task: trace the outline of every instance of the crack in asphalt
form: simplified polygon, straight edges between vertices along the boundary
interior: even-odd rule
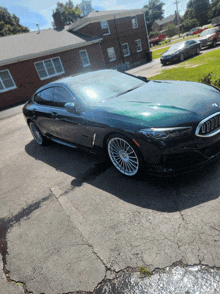
[[[5,274],[7,281],[22,286],[25,292],[25,294],[31,294],[32,292],[27,291],[25,283],[24,283],[20,281],[16,281],[10,278],[10,271],[6,268],[7,262],[7,258],[6,258],[8,253],[7,248],[7,240],[6,236],[9,229],[11,228],[22,219],[26,217],[26,218],[29,217],[32,212],[36,210],[46,201],[52,196],[51,192],[49,195],[34,203],[30,205],[23,209],[15,215],[13,217],[4,219],[0,219],[0,253],[2,257],[3,265],[3,273]]]

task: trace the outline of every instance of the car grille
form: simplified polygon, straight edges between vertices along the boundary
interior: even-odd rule
[[[220,113],[213,115],[212,116],[207,118],[201,122],[200,123],[197,128],[196,131],[196,135],[200,137],[209,137],[215,135],[220,132]]]

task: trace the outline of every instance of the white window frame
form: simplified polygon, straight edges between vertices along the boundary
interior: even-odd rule
[[[136,41],[135,39],[137,51],[135,52],[141,52],[143,50],[142,47],[142,44],[141,39],[137,39]],[[141,48],[140,50],[138,50],[138,46],[140,46]],[[136,43],[140,42],[139,43],[139,44]]]
[[[85,48],[84,50],[80,50],[79,53],[80,57],[83,67],[86,67],[91,65],[90,62],[87,51]],[[80,54],[81,52],[85,52],[86,54],[87,62],[88,63],[84,64]]]
[[[13,83],[13,86],[8,88],[6,88],[3,81],[1,77],[0,76],[0,81],[3,87],[2,91],[1,89],[0,92],[1,93],[14,89],[15,89],[17,88],[15,83],[12,77],[12,75],[11,75],[9,70],[7,69],[4,70],[1,70],[0,73],[3,72],[7,71],[7,74],[8,72],[10,78]]]
[[[116,56],[114,47],[109,47],[108,49],[107,47],[108,58],[109,56],[109,61],[115,61],[116,60]],[[113,48],[114,58],[111,59],[109,55],[109,51],[112,50]],[[111,54],[111,53],[110,52],[110,54]]]
[[[122,43],[122,52],[123,50],[123,46],[126,45],[127,45],[128,52],[129,53],[125,55],[123,51],[124,58],[125,57],[130,55],[130,52],[128,43],[124,43],[123,45]]]
[[[49,59],[38,61],[34,63],[35,67],[36,70],[40,79],[40,80],[44,80],[52,77],[60,75],[64,73],[65,73],[62,63],[62,62],[59,56],[57,56]],[[48,76],[44,77],[41,78],[36,66],[36,64],[39,64],[37,63],[42,63],[44,67],[45,72],[46,70],[47,75]],[[55,74],[50,75],[48,72],[48,71],[44,63],[50,60],[53,66],[53,68],[55,72]],[[59,59],[61,67],[62,67],[62,72],[57,73],[55,66],[53,62],[53,59],[57,59],[57,58]]]
[[[100,22],[102,30],[103,33],[103,29],[108,28],[108,33],[103,34],[105,33],[102,34],[105,35],[110,35],[110,31],[108,21],[106,20],[107,21],[102,21]],[[106,25],[107,23],[107,27]]]
[[[138,25],[137,16],[134,16],[130,19],[132,19],[132,28],[134,29],[138,28]],[[134,24],[133,19],[135,19],[135,23]]]

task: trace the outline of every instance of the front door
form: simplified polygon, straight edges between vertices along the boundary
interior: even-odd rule
[[[73,95],[70,91],[65,88],[61,87],[54,87],[54,103],[53,101],[54,108],[53,113],[55,133],[57,138],[63,140],[67,141],[71,143],[80,144],[81,146],[83,139],[82,135],[83,133],[83,129],[85,129],[84,120],[84,112],[79,111],[75,113],[71,112],[68,112],[64,105],[69,102],[73,102],[76,104],[77,102]]]

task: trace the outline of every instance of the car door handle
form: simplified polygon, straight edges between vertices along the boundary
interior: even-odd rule
[[[57,116],[58,115],[57,112],[52,112],[52,116]]]

